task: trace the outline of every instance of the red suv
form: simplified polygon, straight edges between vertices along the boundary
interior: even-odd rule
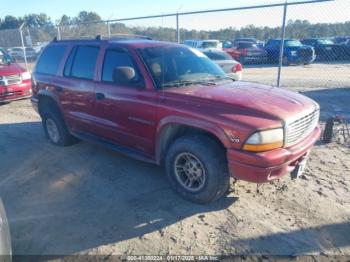
[[[226,76],[222,69],[197,50],[178,44],[139,39],[103,39],[99,37],[94,40],[71,40],[53,41],[45,49],[39,58],[33,73],[33,105],[40,114],[47,137],[54,145],[65,146],[74,143],[77,138],[93,142],[127,154],[137,159],[165,166],[167,175],[172,186],[186,199],[200,203],[206,203],[220,198],[228,189],[230,176],[255,183],[262,183],[277,179],[291,171],[296,177],[302,170],[307,156],[320,134],[318,125],[319,107],[317,103],[302,95],[279,88],[250,83],[236,82]]]
[[[31,77],[30,73],[23,68],[18,64],[14,62],[10,55],[6,53],[3,49],[0,49],[0,103],[5,102],[31,97],[32,93],[31,84]]]

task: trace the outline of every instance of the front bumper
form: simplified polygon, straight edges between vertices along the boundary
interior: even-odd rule
[[[229,149],[227,153],[228,164],[231,176],[240,180],[256,183],[263,183],[275,180],[288,173],[292,172],[295,168],[309,153],[313,146],[319,138],[321,132],[318,126],[308,137],[299,143],[289,148],[281,148],[265,152],[257,153],[253,153],[239,150]]]
[[[26,81],[19,84],[12,85],[6,86],[0,86],[0,102],[8,102],[21,99],[28,98],[32,95],[32,90],[31,81]]]
[[[306,56],[301,56],[295,55],[297,56],[289,56],[288,59],[290,63],[295,64],[308,64],[314,62],[316,58],[316,55]]]
[[[38,114],[39,112],[38,106],[39,102],[38,98],[37,98],[33,96],[31,98],[31,103],[34,109]]]

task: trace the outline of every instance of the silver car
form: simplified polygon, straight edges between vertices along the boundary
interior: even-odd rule
[[[3,262],[8,262],[12,260],[12,252],[11,243],[10,232],[8,223],[4,207],[1,198],[0,201],[0,261]]]
[[[206,54],[205,55],[219,66],[220,66],[227,75],[237,81],[242,80],[242,65],[231,57],[230,55],[223,51],[215,50],[209,50],[202,53]]]

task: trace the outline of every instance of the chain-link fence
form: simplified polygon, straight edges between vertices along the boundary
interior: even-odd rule
[[[243,64],[243,80],[275,85],[309,88],[320,87],[350,87],[350,23],[348,15],[350,11],[350,2],[346,0],[307,0],[282,3],[274,3],[257,6],[242,7],[190,12],[181,12],[169,14],[101,21],[87,23],[50,25],[38,28],[29,28],[24,25],[20,28],[0,31],[0,47],[9,52],[18,62],[26,64],[29,70],[45,45],[55,37],[59,39],[84,38],[92,38],[98,35],[110,36],[134,34],[146,36],[156,40],[196,44],[203,44],[202,40],[220,40],[219,47],[233,58]],[[198,45],[197,48],[204,49]]]

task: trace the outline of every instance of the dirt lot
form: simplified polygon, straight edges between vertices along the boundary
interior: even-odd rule
[[[311,155],[305,175],[296,181],[290,181],[288,175],[279,181],[261,186],[258,193],[256,185],[239,181],[232,192],[220,201],[206,206],[196,205],[185,201],[172,191],[161,168],[134,160],[84,142],[65,148],[55,147],[46,142],[38,117],[32,109],[28,99],[0,106],[0,195],[7,209],[12,235],[14,254],[100,254],[107,257],[112,254],[198,254],[266,254],[285,255],[308,254],[350,254],[350,148],[334,143],[326,145],[319,141]],[[323,120],[332,113],[342,113],[350,118],[350,87],[346,88],[316,89],[308,90],[305,94],[315,99],[321,104]]]

